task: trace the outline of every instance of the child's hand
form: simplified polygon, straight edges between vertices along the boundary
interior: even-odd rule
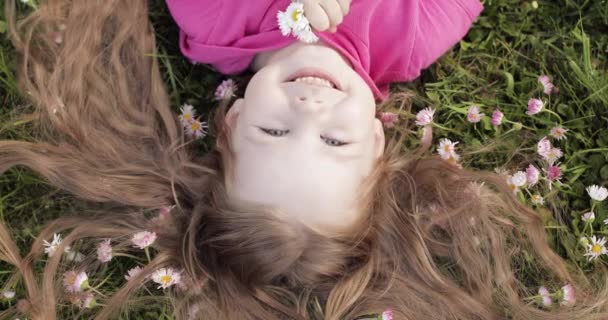
[[[304,10],[306,17],[309,21],[313,29],[317,31],[327,31],[334,32],[337,30],[337,26],[343,21],[343,17],[349,12],[351,0],[301,0],[304,6]]]

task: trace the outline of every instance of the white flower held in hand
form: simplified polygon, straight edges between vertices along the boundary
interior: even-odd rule
[[[301,41],[307,43],[313,43],[318,41],[319,39],[313,32],[308,20],[304,15],[304,7],[303,3],[297,2],[292,2],[285,11],[279,11],[277,15],[278,24],[282,34],[285,36],[292,34]]]

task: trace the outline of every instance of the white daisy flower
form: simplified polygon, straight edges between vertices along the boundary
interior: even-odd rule
[[[510,177],[511,181],[511,183],[517,187],[521,187],[525,185],[527,182],[527,176],[526,172],[522,171],[518,171]]]
[[[178,284],[181,280],[181,273],[171,268],[161,268],[153,273],[151,277],[153,281],[160,285],[159,286],[158,289],[165,289],[173,285]]]
[[[603,223],[606,225],[608,225],[608,218],[604,220]]]
[[[135,247],[142,249],[144,249],[151,245],[151,244],[155,242],[157,235],[155,232],[144,231],[134,234],[131,240]]]
[[[588,256],[590,261],[597,258],[602,255],[608,254],[608,251],[605,246],[606,242],[606,238],[602,237],[601,239],[597,239],[596,236],[592,236],[591,239],[591,243],[587,244],[587,253],[584,254],[584,256]]]
[[[304,15],[304,5],[300,2],[293,2],[287,7],[286,11],[279,11],[277,15],[277,19],[280,31],[285,36],[292,34],[298,38],[301,41],[308,43],[312,43],[318,41],[318,37],[313,33],[308,20]]]
[[[222,81],[222,82],[217,88],[215,92],[215,100],[220,101],[234,97],[236,92],[238,88],[235,82],[231,79],[229,79]]]
[[[548,306],[552,305],[553,301],[550,293],[546,287],[543,286],[539,288],[539,294],[542,298],[542,303],[544,306]]]
[[[440,141],[440,144],[437,150],[442,159],[447,160],[452,157],[456,154],[455,150],[455,146],[460,142],[453,142],[450,140],[445,138]]]
[[[11,290],[6,290],[2,292],[2,295],[5,299],[10,300],[14,298],[16,294],[15,291]]]
[[[84,272],[69,271],[64,274],[63,283],[66,292],[70,293],[74,293],[81,292],[89,287],[88,282],[88,275]]]
[[[418,112],[416,116],[416,122],[415,120],[416,125],[420,126],[424,126],[428,125],[432,123],[435,111],[435,110],[430,107],[428,107]]]
[[[540,206],[544,205],[544,201],[543,197],[537,194],[531,197],[531,200],[534,205]]]
[[[181,121],[183,126],[186,127],[190,124],[189,123],[195,119],[196,113],[193,106],[188,104],[185,104],[180,108],[181,114],[179,117],[180,121]]]
[[[125,279],[128,281],[133,278],[137,276],[142,270],[142,268],[138,266],[132,268],[127,271],[127,275],[125,275]]]
[[[596,185],[592,185],[588,187],[587,186],[586,190],[590,197],[595,200],[598,201],[604,201],[608,196],[608,189]]]
[[[208,125],[206,122],[202,122],[198,120],[192,120],[186,127],[186,133],[190,136],[196,138],[203,138],[205,137],[207,133],[206,129],[208,129]]]
[[[591,211],[586,213],[582,216],[582,220],[586,222],[593,222],[595,218],[594,212]]]
[[[48,256],[48,257],[52,257],[56,250],[58,248],[62,241],[61,235],[57,233],[53,235],[53,239],[50,243],[46,240],[43,241],[44,251]],[[70,252],[70,248],[68,245],[64,250],[65,254]]]

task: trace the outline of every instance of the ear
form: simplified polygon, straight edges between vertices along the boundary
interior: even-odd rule
[[[242,108],[244,103],[244,101],[242,98],[238,98],[233,104],[228,111],[226,115],[225,121],[227,125],[231,130],[235,129],[237,119],[240,114]]]
[[[385,137],[384,130],[382,122],[378,119],[374,119],[374,150],[375,158],[378,158],[382,156],[384,152],[385,148]]]

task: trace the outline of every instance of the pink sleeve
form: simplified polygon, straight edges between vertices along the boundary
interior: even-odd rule
[[[414,50],[411,55],[409,68],[410,72],[418,76],[421,70],[429,66],[444,54],[464,37],[473,23],[482,11],[483,7],[479,0],[424,0],[419,2],[419,13],[416,34],[414,41]]]
[[[216,24],[216,20],[223,5],[223,0],[165,0],[174,20],[180,28],[181,32],[186,35],[191,39],[195,39],[204,43],[205,38],[212,32],[213,28]]]

